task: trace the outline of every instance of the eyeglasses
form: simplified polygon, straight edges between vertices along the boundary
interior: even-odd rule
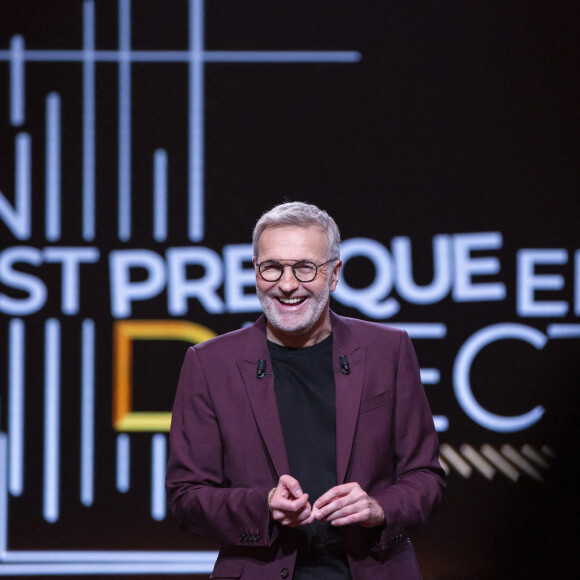
[[[297,280],[301,282],[310,282],[315,279],[320,269],[327,264],[339,258],[334,258],[318,265],[313,262],[304,260],[299,261],[292,264],[284,265],[277,261],[273,260],[268,260],[256,265],[260,275],[266,282],[275,282],[281,279],[284,273],[286,267],[290,267]]]

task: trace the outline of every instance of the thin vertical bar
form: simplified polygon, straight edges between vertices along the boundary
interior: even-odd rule
[[[128,241],[131,236],[131,102],[131,63],[130,58],[131,40],[130,17],[131,7],[130,0],[119,0],[119,38],[120,42],[119,71],[119,161],[118,192],[119,197],[118,236],[121,241]]]
[[[24,483],[24,443],[25,431],[24,392],[25,388],[24,379],[25,337],[25,330],[23,321],[19,319],[11,319],[9,326],[9,378],[8,424],[9,444],[9,489],[11,494],[17,497],[22,494]]]
[[[81,503],[87,507],[92,506],[94,499],[94,450],[95,396],[94,392],[95,380],[95,326],[93,320],[87,319],[83,321],[82,330],[81,415]]]
[[[164,242],[167,238],[167,192],[168,188],[167,181],[168,169],[167,152],[162,149],[157,149],[154,154],[153,174],[154,188],[154,206],[153,210],[154,228],[154,239],[159,242]]]
[[[60,323],[55,319],[48,319],[45,326],[45,391],[44,460],[44,493],[43,514],[46,521],[53,523],[59,519],[59,488],[60,466]]]
[[[0,554],[4,555],[7,551],[8,537],[8,483],[7,479],[8,465],[8,444],[7,437],[5,433],[0,432]]]
[[[151,515],[154,520],[161,521],[166,517],[166,499],[164,483],[166,464],[166,437],[162,434],[155,434],[152,439],[151,476]]]
[[[580,250],[576,250],[574,254],[574,272],[576,273],[574,287],[574,313],[576,316],[580,316]]]
[[[25,83],[24,60],[24,54],[25,50],[24,39],[21,35],[14,35],[11,40],[10,47],[10,121],[13,126],[21,126],[25,120]]]
[[[125,494],[130,488],[130,443],[129,436],[124,433],[117,436],[117,450],[116,483],[118,491]]]
[[[203,137],[204,125],[204,62],[203,58],[204,42],[204,8],[202,0],[190,0],[190,52],[189,75],[189,175],[189,236],[191,241],[198,242],[204,238],[204,141]]]
[[[60,96],[56,93],[51,93],[47,96],[46,103],[46,199],[45,231],[47,240],[52,241],[58,241],[61,236],[61,111]]]
[[[14,226],[18,239],[28,239],[31,235],[31,139],[29,134],[21,132],[16,135],[15,142],[16,149],[15,164],[15,171],[16,175],[15,184],[15,198],[17,202],[17,210],[19,215]]]
[[[83,221],[82,228],[84,241],[92,241],[95,237],[95,105],[95,15],[93,0],[85,0],[83,4],[83,194]]]

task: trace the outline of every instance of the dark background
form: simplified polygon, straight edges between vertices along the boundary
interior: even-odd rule
[[[541,352],[514,341],[492,345],[478,357],[472,378],[473,391],[486,408],[508,416],[540,404],[547,408],[543,419],[526,431],[508,434],[489,432],[464,414],[453,394],[452,373],[456,352],[481,327],[503,322],[521,322],[544,332],[549,323],[579,323],[573,307],[573,290],[580,282],[572,256],[579,246],[580,173],[578,169],[580,8],[576,2],[435,2],[210,0],[205,7],[205,50],[349,50],[361,52],[361,62],[348,64],[205,64],[205,236],[200,244],[220,253],[225,245],[248,243],[254,223],[264,210],[285,199],[309,201],[327,209],[337,220],[344,240],[358,237],[373,238],[388,248],[394,235],[412,238],[414,275],[417,283],[429,284],[433,274],[431,242],[434,235],[493,231],[502,233],[501,264],[496,280],[507,285],[505,301],[456,303],[451,296],[426,307],[399,300],[402,310],[388,322],[444,322],[448,328],[445,340],[414,340],[421,365],[440,369],[441,383],[426,387],[433,414],[449,416],[450,427],[439,440],[453,446],[548,445],[556,452],[540,483],[524,475],[515,484],[499,473],[489,482],[476,472],[466,479],[452,469],[443,507],[413,539],[424,579],[572,578],[578,568],[579,512],[577,481],[580,358],[577,339],[550,341]],[[62,403],[63,458],[61,519],[53,525],[42,521],[40,445],[27,448],[25,494],[10,500],[9,548],[17,550],[81,549],[166,550],[214,549],[213,545],[180,533],[170,516],[160,524],[149,517],[148,462],[151,434],[132,434],[132,490],[123,496],[115,490],[114,432],[111,426],[112,329],[107,254],[116,249],[145,248],[163,255],[166,248],[191,245],[187,235],[187,68],[185,64],[132,64],[132,142],[133,236],[127,243],[117,239],[117,64],[97,63],[97,198],[95,240],[88,245],[81,237],[81,191],[82,67],[73,63],[26,63],[26,123],[21,129],[9,125],[9,64],[0,60],[0,192],[13,203],[14,136],[24,129],[33,139],[32,237],[19,241],[0,223],[1,249],[15,244],[44,248],[44,186],[45,95],[54,90],[61,95],[63,232],[56,246],[98,246],[100,263],[84,267],[80,314],[67,317],[60,312],[60,270],[53,264],[21,268],[44,279],[50,294],[43,311],[24,317],[27,333],[26,402],[28,443],[41,440],[43,420],[43,323],[48,317],[60,318],[64,337]],[[29,49],[82,48],[82,2],[67,0],[49,2],[5,0],[0,4],[0,50],[8,50],[13,34],[22,34]],[[78,502],[78,368],[80,320],[88,317],[96,320],[99,361],[97,372],[97,470],[94,506],[83,509]],[[564,275],[564,290],[538,293],[538,300],[566,300],[571,306],[564,318],[519,318],[516,311],[516,252],[522,248],[564,248],[569,254],[568,264],[537,271]],[[132,0],[132,49],[137,50],[186,50],[188,45],[188,6],[186,0]],[[135,348],[134,370],[146,396],[136,406],[169,410],[186,344],[160,342]],[[164,244],[152,241],[152,154],[161,146],[169,156],[169,238]],[[198,301],[190,301],[187,318],[222,334],[256,318],[256,313],[210,315]],[[96,48],[117,49],[117,1],[96,2]],[[133,305],[132,319],[170,319],[164,294]],[[3,315],[0,342],[0,426],[6,427],[7,316]],[[375,274],[369,262],[357,258],[343,274],[352,286],[369,284]],[[335,301],[333,308],[341,314],[370,318]],[[0,292],[19,294],[0,285]]]

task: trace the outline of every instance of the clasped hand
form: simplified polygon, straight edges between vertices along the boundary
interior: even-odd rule
[[[334,526],[342,526],[352,524],[358,524],[364,527],[373,527],[381,525],[385,519],[384,513],[380,505],[362,489],[358,483],[354,482],[344,484],[333,487],[316,500],[312,506],[308,500],[308,494],[303,492],[298,481],[290,475],[282,475],[270,498],[270,508],[273,519],[286,526],[293,527],[308,525],[315,520],[329,522]]]

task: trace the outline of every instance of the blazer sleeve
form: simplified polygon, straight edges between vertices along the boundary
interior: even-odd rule
[[[170,507],[180,526],[186,532],[224,544],[244,546],[270,546],[277,535],[277,528],[270,525],[270,515],[267,503],[268,489],[254,489],[230,487],[223,470],[222,442],[210,391],[195,347],[190,347],[182,367],[173,409],[170,433],[170,453],[166,477],[166,486]]]
[[[395,416],[394,439],[395,479],[392,485],[373,495],[385,512],[386,526],[381,535],[380,543],[382,547],[399,534],[422,526],[433,509],[440,502],[446,483],[446,475],[438,460],[438,440],[431,413],[420,377],[419,365],[411,342],[406,332],[401,332],[398,362],[395,380]]]

